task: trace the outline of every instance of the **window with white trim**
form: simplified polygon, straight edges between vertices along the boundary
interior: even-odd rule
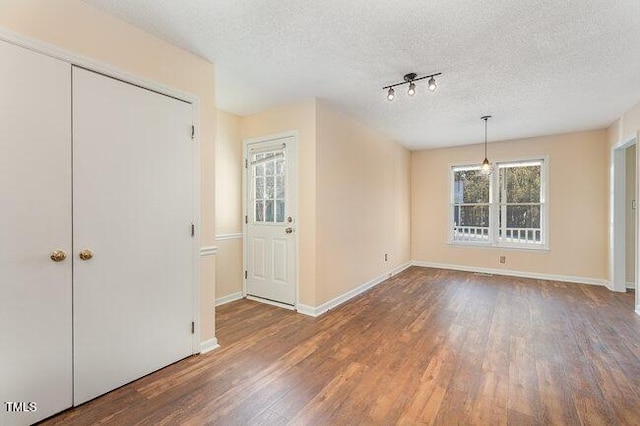
[[[450,240],[454,243],[525,248],[546,248],[546,206],[545,202],[546,184],[545,159],[501,162],[494,164],[494,173],[487,177],[480,172],[480,165],[460,166],[453,166],[451,170],[451,217]]]

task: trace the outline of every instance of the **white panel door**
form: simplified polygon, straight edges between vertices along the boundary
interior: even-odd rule
[[[0,425],[30,424],[72,406],[72,296],[72,263],[70,258],[55,262],[49,257],[56,249],[71,256],[71,133],[70,112],[71,104],[71,65],[0,41]]]
[[[193,289],[195,257],[195,243],[190,230],[195,216],[194,199],[194,143],[191,139],[192,105],[184,102],[79,68],[73,67],[73,130],[74,198],[73,213],[74,235],[74,403],[79,404],[192,354]],[[78,256],[85,250],[91,250],[92,259],[83,260]]]
[[[255,143],[247,145],[246,199],[247,213],[246,264],[247,272],[246,286],[247,295],[294,306],[296,299],[296,262],[295,211],[296,183],[295,179],[296,153],[295,137],[279,139]]]

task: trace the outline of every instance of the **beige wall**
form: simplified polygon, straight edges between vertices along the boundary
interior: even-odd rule
[[[317,305],[322,304],[355,288],[410,261],[410,152],[396,143],[377,134],[350,118],[319,101],[317,111],[317,256]],[[386,252],[389,256],[387,262],[383,259]]]
[[[145,79],[198,96],[200,103],[200,136],[202,165],[201,188],[202,245],[206,246],[214,244],[214,174],[213,153],[215,128],[214,79],[214,65],[208,62],[173,46],[112,16],[102,12],[78,0],[0,0],[0,26],[19,34],[55,45],[72,53],[92,59]],[[202,258],[201,269],[201,339],[205,341],[214,338],[215,258]]]
[[[240,126],[240,117],[218,110],[216,141],[215,166],[216,173],[215,186],[216,212],[215,216],[216,228],[216,243],[218,250],[216,257],[216,296],[218,300],[242,292],[243,279],[242,274],[242,238],[237,236],[242,233],[242,196],[243,150]]]
[[[636,221],[636,211],[632,207],[632,201],[636,199],[636,150],[637,144],[626,149],[626,201],[625,205],[626,227],[626,279],[627,283],[635,283],[635,243]]]
[[[410,152],[395,143],[374,133],[355,121],[333,110],[330,106],[314,99],[271,110],[241,119],[242,139],[262,137],[296,129],[299,133],[299,203],[298,224],[300,281],[299,286],[299,302],[307,306],[316,307],[410,261]],[[385,252],[390,256],[388,262],[383,261]]]
[[[315,293],[316,283],[316,99],[309,99],[298,103],[273,109],[257,114],[240,118],[242,140],[267,136],[294,130],[298,131],[298,185],[299,183],[297,228],[298,239],[299,267],[298,300],[303,304],[310,306],[316,306],[316,297]]]
[[[457,163],[479,162],[483,155],[482,146],[478,145],[413,152],[412,158],[412,255],[414,260],[444,264],[508,270],[601,280],[608,280],[607,255],[607,131],[593,131],[494,143],[489,144],[489,159],[494,160],[548,155],[549,211],[549,251],[543,251],[464,247],[447,244],[448,237],[450,196],[449,167]],[[506,255],[506,264],[499,264],[499,255]]]

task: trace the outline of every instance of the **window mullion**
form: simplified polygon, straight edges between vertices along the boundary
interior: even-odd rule
[[[499,201],[499,188],[498,181],[499,169],[500,168],[496,167],[494,172],[490,178],[490,190],[491,198],[490,203],[491,227],[490,231],[491,239],[491,244],[496,244],[498,240],[498,231],[499,217],[498,213]]]

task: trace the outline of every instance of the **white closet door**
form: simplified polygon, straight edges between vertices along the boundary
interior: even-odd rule
[[[190,226],[194,218],[194,143],[191,139],[192,108],[190,104],[76,67],[73,71],[74,308],[74,404],[79,404],[192,354],[193,291],[195,248]],[[79,253],[88,249],[94,254],[90,260],[80,260]]]
[[[71,111],[70,65],[4,42],[0,44],[0,425],[30,424],[71,406],[72,394],[71,218]],[[50,254],[56,250],[65,251],[69,257],[58,262],[51,261]],[[6,402],[18,403],[9,407]]]

